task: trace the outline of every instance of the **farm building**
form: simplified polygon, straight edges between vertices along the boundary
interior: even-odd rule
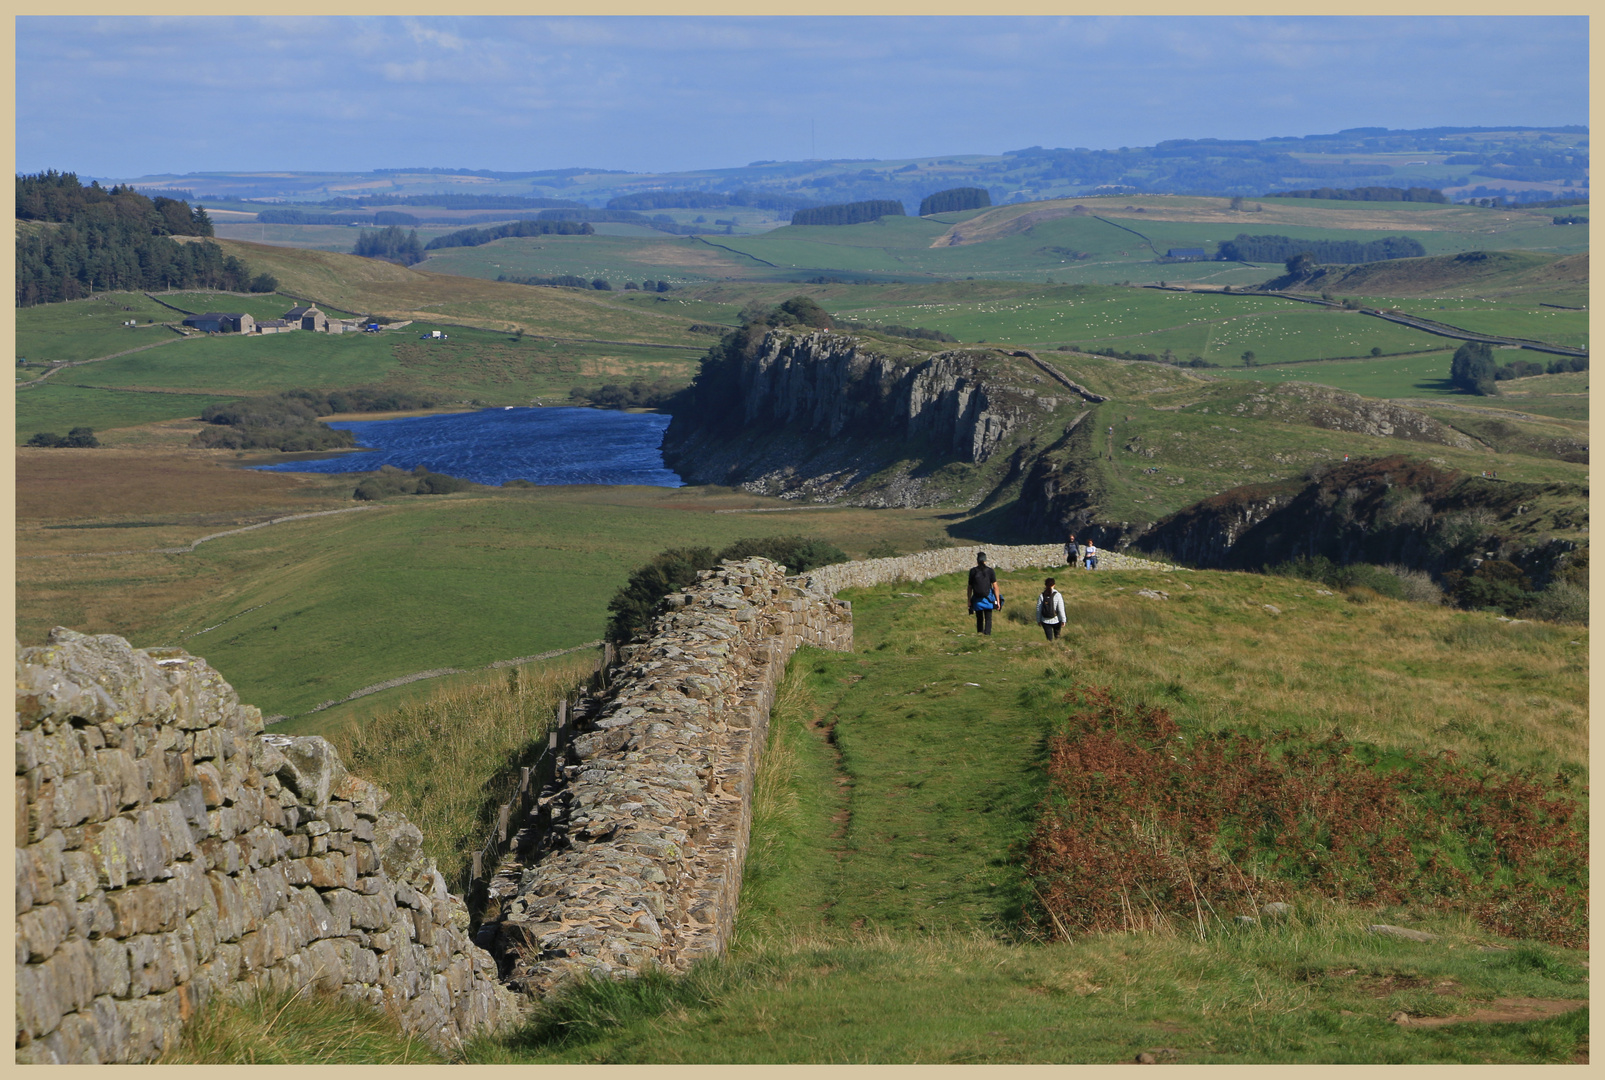
[[[1203,260],[1207,258],[1205,250],[1201,248],[1173,248],[1167,250],[1166,259],[1189,261]]]
[[[187,316],[183,321],[183,325],[207,332],[222,333],[253,333],[256,329],[255,320],[249,313],[215,313]]]
[[[257,323],[257,332],[262,334],[281,333],[300,328],[283,319],[275,319],[267,320]]]
[[[329,321],[326,315],[313,306],[309,305],[299,305],[286,312],[282,319],[287,322],[298,325],[300,329],[318,332],[329,332]]]

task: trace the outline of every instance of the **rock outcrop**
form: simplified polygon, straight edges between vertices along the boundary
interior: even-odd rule
[[[1552,536],[1552,531],[1586,525],[1586,489],[1567,483],[1530,484],[1464,476],[1404,456],[1343,462],[1299,479],[1234,488],[1163,519],[1133,543],[1140,550],[1205,568],[1255,569],[1293,559],[1323,557],[1341,565],[1357,562],[1396,564],[1437,574],[1470,568],[1483,557],[1496,557],[1514,562],[1538,584],[1545,583],[1559,561],[1577,546],[1573,541]]]
[[[921,506],[971,494],[960,480],[937,472],[949,463],[983,464],[999,456],[1021,432],[1074,399],[1038,370],[1032,360],[981,348],[929,353],[883,351],[850,336],[826,331],[771,330],[755,354],[727,375],[739,383],[739,393],[728,398],[738,415],[701,415],[694,410],[677,412],[664,438],[665,461],[689,482],[739,486],[758,493],[827,502],[842,500],[872,506]]]
[[[421,833],[402,816],[384,810],[387,793],[346,772],[333,748],[322,738],[263,737],[260,711],[240,704],[231,687],[203,661],[176,649],[135,650],[118,636],[87,636],[58,628],[46,646],[18,649],[16,735],[17,1061],[25,1063],[149,1062],[176,1042],[183,1022],[215,995],[239,988],[296,989],[310,985],[387,1009],[409,1030],[445,1046],[510,1014],[517,1000],[498,984],[492,958],[467,940],[468,913],[421,850]]]

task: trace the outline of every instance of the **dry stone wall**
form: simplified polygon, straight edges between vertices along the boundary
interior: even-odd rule
[[[263,737],[260,711],[240,704],[232,688],[203,661],[176,649],[136,650],[118,636],[85,636],[58,627],[46,646],[18,649],[16,732],[16,895],[17,1061],[24,1063],[104,1063],[151,1061],[177,1040],[183,1022],[215,995],[236,988],[296,989],[308,985],[385,1008],[407,1029],[445,1046],[512,1013],[517,999],[498,983],[493,959],[467,939],[468,913],[421,850],[421,833],[402,816],[385,810],[386,792],[346,772],[333,748],[322,738]]]
[[[977,553],[986,552],[988,564],[998,571],[1066,567],[1064,544],[1037,545],[982,545],[936,549],[907,555],[835,564],[821,567],[803,576],[808,586],[832,595],[846,588],[867,587],[899,581],[915,582],[967,570],[975,565]],[[1140,569],[1170,571],[1178,568],[1169,564],[1115,552],[1099,551],[1099,572],[1126,569]]]
[[[654,966],[681,971],[696,959],[721,951],[732,932],[751,821],[751,787],[764,744],[772,699],[790,656],[802,643],[846,651],[853,645],[850,606],[794,578],[766,559],[751,559],[701,573],[698,584],[671,597],[649,640],[626,650],[610,696],[583,709],[564,788],[556,797],[554,847],[522,872],[502,902],[493,947],[514,987],[543,996],[578,974],[630,977]]]

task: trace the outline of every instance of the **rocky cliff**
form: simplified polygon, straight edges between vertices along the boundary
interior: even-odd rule
[[[1008,468],[989,467],[1079,399],[1071,389],[1045,376],[1029,358],[981,348],[925,353],[865,341],[835,332],[778,329],[767,333],[753,355],[738,358],[716,376],[730,382],[718,406],[677,411],[664,440],[665,461],[689,482],[739,486],[758,493],[828,502],[841,500],[872,506],[916,506],[955,501],[973,505]]]

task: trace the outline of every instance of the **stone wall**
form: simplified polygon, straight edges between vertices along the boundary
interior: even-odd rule
[[[552,806],[553,833],[504,899],[492,946],[514,988],[544,995],[574,975],[630,976],[655,966],[676,970],[723,949],[733,927],[751,821],[751,786],[766,737],[770,706],[788,660],[799,644],[851,650],[850,608],[760,558],[701,573],[698,585],[672,596],[649,641],[626,649],[611,694],[582,708],[565,785]]]
[[[402,816],[384,810],[385,792],[345,772],[334,749],[322,738],[262,737],[262,721],[205,662],[176,649],[135,650],[114,635],[90,637],[58,628],[46,646],[18,650],[16,733],[17,1061],[25,1063],[149,1062],[175,1043],[183,1022],[215,995],[233,988],[293,989],[308,985],[383,1007],[408,1029],[444,1046],[511,1013],[517,1000],[497,982],[494,962],[467,939],[468,913],[421,851],[421,833]]]
[[[1063,543],[1040,545],[979,545],[938,549],[900,556],[835,564],[819,568],[802,576],[809,587],[831,594],[853,587],[866,587],[898,581],[917,582],[944,575],[966,571],[975,565],[977,552],[985,552],[990,566],[999,571],[1010,571],[1031,568],[1066,568]],[[1099,570],[1139,569],[1169,571],[1178,568],[1168,564],[1120,553],[1099,550]]]

